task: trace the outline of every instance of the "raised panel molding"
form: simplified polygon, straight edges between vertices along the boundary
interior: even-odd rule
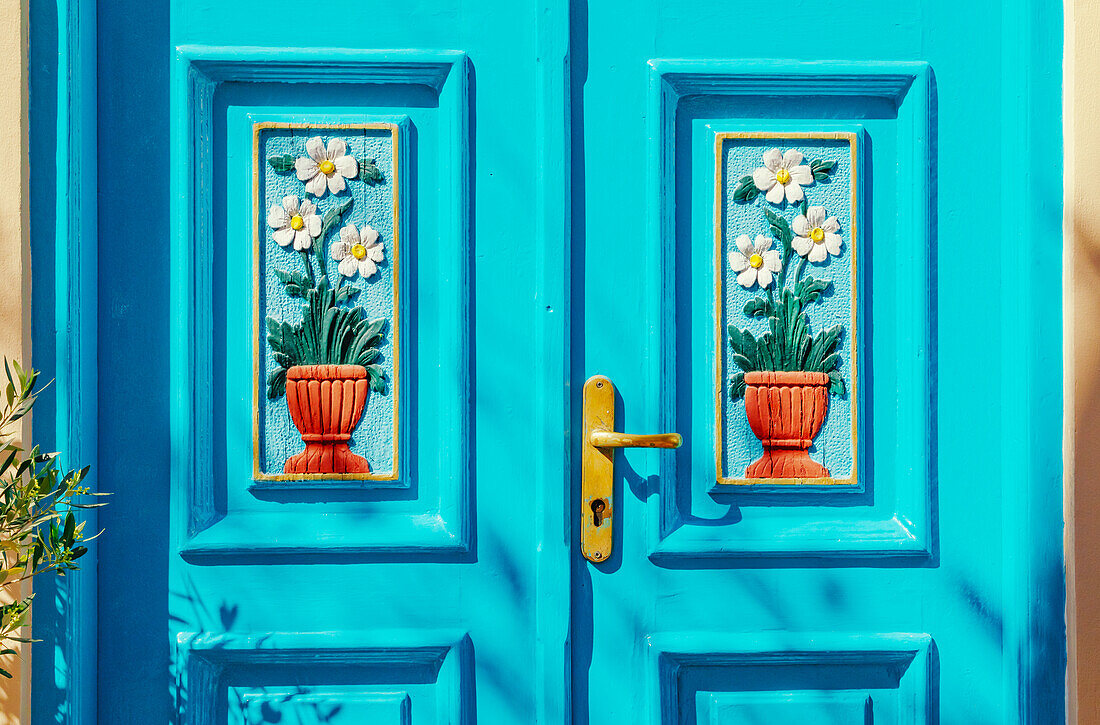
[[[919,62],[834,62],[679,60],[650,60],[650,197],[654,206],[648,241],[661,289],[645,311],[657,354],[648,356],[652,380],[660,380],[658,405],[659,429],[684,432],[687,443],[677,454],[659,458],[659,495],[647,498],[648,557],[660,566],[691,568],[696,560],[769,561],[772,566],[796,566],[801,561],[824,558],[840,565],[892,558],[929,561],[934,556],[936,479],[933,413],[934,385],[929,252],[935,237],[932,178],[935,172],[934,83],[930,66]],[[714,458],[714,434],[690,421],[713,419],[714,349],[692,332],[690,347],[678,339],[686,306],[713,330],[714,301],[698,303],[695,289],[681,289],[685,279],[713,279],[713,268],[693,264],[689,274],[676,272],[700,245],[713,246],[713,185],[703,188],[700,179],[713,174],[714,134],[733,131],[839,131],[885,123],[897,138],[894,157],[874,152],[874,130],[864,163],[895,179],[885,188],[898,190],[889,201],[913,242],[897,252],[896,278],[874,277],[884,294],[900,288],[906,291],[881,312],[894,329],[867,367],[868,389],[861,401],[861,484],[809,492],[808,487],[742,486],[737,491],[715,484],[713,467],[695,463]],[[862,255],[875,255],[874,205],[868,202]],[[862,329],[873,330],[874,302],[865,302],[859,311]],[[809,97],[828,109],[818,114],[805,110]],[[718,519],[697,513],[701,510],[729,507]],[[880,232],[879,244],[892,245],[894,239]],[[675,240],[677,254],[666,254],[668,240]],[[689,205],[680,189],[691,181]],[[695,391],[711,391],[709,405]],[[874,298],[874,287],[868,283],[866,298]],[[705,386],[696,380],[708,370]]]
[[[934,641],[926,634],[834,634],[670,632],[647,637],[646,722],[655,725],[744,722],[902,722],[917,725],[939,722]]]
[[[419,630],[413,631],[220,634],[181,632],[177,637],[175,659],[175,697],[181,725],[218,725],[288,721],[287,714],[295,714],[303,725],[326,722],[374,722],[406,725],[411,722],[465,725],[474,721],[472,644],[467,634]],[[371,715],[365,721],[354,714]]]
[[[472,552],[474,522],[470,496],[468,296],[469,240],[469,68],[465,53],[454,51],[376,51],[184,46],[177,48],[172,80],[173,191],[171,381],[173,537],[177,550],[189,561],[228,562],[235,558],[348,557],[413,560],[456,560]],[[215,242],[219,234],[215,213],[216,151],[220,92],[241,93],[270,112],[271,97],[293,92],[320,95],[345,92],[409,101],[417,112],[431,113],[429,154],[412,150],[409,215],[417,216],[416,202],[431,204],[433,228],[413,223],[406,245],[410,258],[429,257],[431,285],[410,283],[417,311],[409,330],[413,346],[418,333],[432,342],[418,353],[425,363],[412,394],[404,398],[417,427],[403,430],[401,478],[390,491],[350,490],[339,482],[275,488],[254,486],[218,462],[217,417],[215,344],[216,312],[204,303],[215,286]],[[393,107],[368,110],[371,117],[394,116]],[[426,167],[433,181],[427,187],[414,190]],[[417,402],[431,407],[432,415],[416,415]],[[292,509],[299,525],[285,526]],[[431,448],[418,449],[418,440],[433,441]],[[336,108],[334,114],[347,116],[347,109]]]

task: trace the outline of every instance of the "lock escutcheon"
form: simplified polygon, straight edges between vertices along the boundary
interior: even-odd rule
[[[626,447],[642,447],[671,449],[678,448],[682,442],[681,435],[674,433],[642,435],[615,432],[615,390],[611,381],[604,376],[597,375],[587,380],[583,392],[582,489],[581,526],[581,553],[587,560],[598,563],[608,560],[612,550],[614,508],[613,493],[614,449]]]

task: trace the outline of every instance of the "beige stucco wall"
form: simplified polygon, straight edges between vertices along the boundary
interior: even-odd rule
[[[27,147],[27,74],[28,0],[0,0],[0,147],[10,151],[0,155],[0,178],[21,180],[21,184],[8,186],[0,207],[0,272],[4,281],[0,286],[0,356],[14,357],[22,361],[30,361],[29,291],[29,229],[26,211],[28,180],[28,168],[24,151]],[[4,657],[3,667],[16,675],[15,679],[0,681],[0,725],[29,722],[30,688],[29,656],[23,659]],[[24,428],[23,436],[29,435],[29,422]]]
[[[1087,0],[1065,0],[1065,176],[1066,288],[1065,313],[1066,429],[1065,433],[1066,485],[1067,620],[1069,649],[1067,688],[1069,723],[1100,723],[1100,524],[1100,431],[1100,305],[1100,199],[1095,194],[1095,164],[1100,155],[1100,135],[1096,124],[1100,114],[1100,43],[1100,4]]]

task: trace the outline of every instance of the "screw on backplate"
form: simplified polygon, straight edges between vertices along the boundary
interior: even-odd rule
[[[603,553],[601,552],[595,552],[592,556],[596,559],[602,559],[603,557]]]
[[[596,387],[601,388],[603,387],[603,382],[597,382],[596,385]]]

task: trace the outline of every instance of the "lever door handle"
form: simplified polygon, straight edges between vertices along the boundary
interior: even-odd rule
[[[630,447],[643,448],[655,448],[674,449],[680,447],[683,438],[678,433],[656,434],[629,434],[603,430],[592,430],[589,439],[592,445],[598,448],[626,448]]]
[[[584,433],[582,452],[581,550],[583,557],[597,563],[608,560],[613,546],[613,483],[614,449],[630,447],[674,449],[682,445],[682,437],[676,433],[652,434],[630,434],[615,432],[615,389],[609,378],[598,375],[590,378],[585,384],[583,391],[583,417]]]

